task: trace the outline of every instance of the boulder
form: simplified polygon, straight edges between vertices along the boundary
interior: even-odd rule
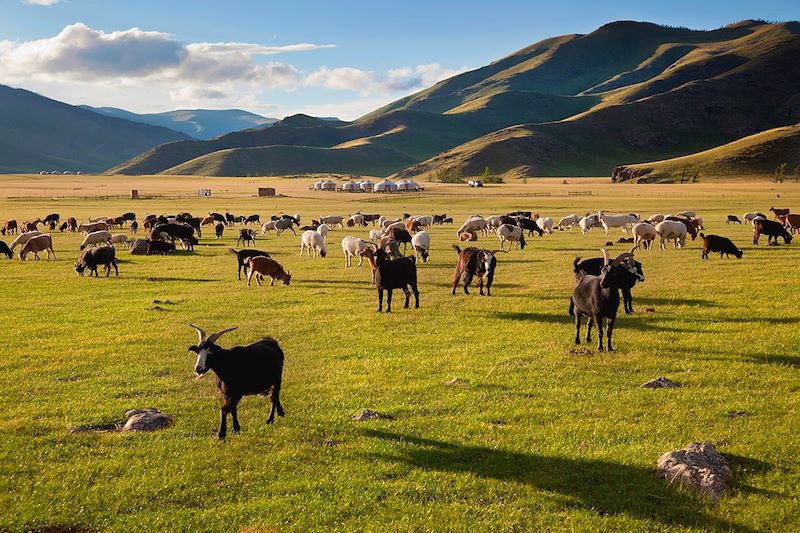
[[[667,479],[671,482],[678,482],[682,485],[699,491],[712,500],[717,500],[723,496],[728,489],[730,480],[731,472],[728,460],[718,451],[714,445],[706,442],[692,442],[682,449],[668,452],[662,455],[656,463],[658,477]]]
[[[677,383],[664,376],[660,376],[641,385],[641,387],[648,388],[672,388],[679,387],[681,386]]]
[[[130,244],[129,252],[133,255],[145,255],[147,251],[147,240],[138,239]]]
[[[126,421],[121,430],[122,432],[137,431],[153,431],[166,428],[172,425],[175,419],[172,416],[162,413],[158,410],[149,408],[147,409],[136,409],[130,410],[125,413]]]
[[[369,409],[365,409],[353,417],[353,420],[358,421],[365,421],[377,419],[385,417],[377,412]]]

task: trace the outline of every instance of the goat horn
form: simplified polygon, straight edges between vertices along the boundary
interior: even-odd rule
[[[632,255],[634,254],[635,250],[639,248],[640,246],[641,245],[637,245],[632,248],[631,249],[629,253]]]
[[[228,328],[212,334],[208,337],[207,342],[211,343],[215,343],[222,335],[226,333],[234,330],[238,328],[239,327],[235,327],[231,328]]]
[[[603,253],[604,261],[604,266],[608,266],[609,262],[609,256],[607,251],[605,250],[607,249],[602,248],[601,251]]]
[[[626,252],[621,254],[612,262],[612,266],[616,267],[621,262],[629,257],[633,257],[633,254],[631,253]]]
[[[202,343],[204,339],[206,336],[206,331],[201,328],[195,325],[191,324],[188,325],[196,330],[197,330],[199,338],[199,343]]]

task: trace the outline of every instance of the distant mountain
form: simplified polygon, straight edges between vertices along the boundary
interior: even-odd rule
[[[187,110],[180,110],[151,114],[139,114],[113,107],[102,107],[98,108],[82,105],[81,107],[105,115],[151,125],[165,127],[181,132],[196,139],[206,140],[231,132],[266,126],[275,123],[278,119],[264,117],[247,111],[235,109],[225,110],[207,110],[203,109]]]
[[[170,129],[152,126],[109,117],[43,97],[33,92],[0,85],[0,172],[37,172],[44,170],[97,172],[130,158],[157,145],[177,140],[186,140],[188,136]]]
[[[792,173],[800,164],[800,124],[767,130],[708,150],[672,159],[615,167],[612,178],[615,182],[632,181],[642,183],[664,183],[680,181],[682,172],[688,167],[695,168],[701,172],[702,180],[741,175],[770,175],[780,164],[787,163],[786,173]]]
[[[396,101],[350,123],[331,122],[304,116],[289,117],[269,127],[226,135],[213,140],[164,144],[110,170],[122,173],[192,173],[200,169],[244,175],[310,171],[326,165],[325,171],[416,178],[459,169],[464,175],[479,175],[485,168],[508,177],[607,175],[618,165],[678,157],[713,148],[762,131],[800,122],[800,24],[746,21],[707,32],[626,21],[608,24],[587,35],[567,35],[547,39],[478,69],[449,78],[425,90]],[[395,155],[382,161],[363,146],[380,147]],[[287,154],[284,146],[292,146],[290,159]],[[238,148],[264,148],[256,151]]]

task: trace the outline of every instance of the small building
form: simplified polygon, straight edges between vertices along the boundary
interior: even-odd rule
[[[321,186],[321,190],[331,191],[335,191],[336,189],[336,182],[331,180],[324,180]]]
[[[316,182],[315,182],[313,186],[313,189],[316,190],[323,190],[323,185],[325,182],[325,180],[320,180]]]
[[[374,185],[374,192],[394,192],[398,190],[398,185],[395,183],[387,179],[381,181]]]
[[[131,199],[139,199],[139,191],[135,189],[133,190],[131,190]]]
[[[361,190],[360,184],[356,182],[349,181],[347,182],[346,182],[342,185],[341,190],[347,192],[357,192]]]
[[[211,191],[212,190],[203,188],[204,189],[198,189],[197,192],[197,196],[200,197],[210,197],[211,195]]]
[[[276,192],[275,188],[267,187],[259,187],[258,190],[258,195],[259,197],[263,197],[276,196]]]
[[[364,180],[359,183],[359,185],[361,190],[363,191],[372,192],[374,188],[374,184],[372,181],[368,180]]]

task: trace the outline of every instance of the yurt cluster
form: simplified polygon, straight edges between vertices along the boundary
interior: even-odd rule
[[[386,179],[375,183],[369,180],[357,181],[359,180],[346,181],[339,186],[335,181],[327,179],[317,181],[313,184],[312,189],[322,191],[349,192],[366,192],[383,193],[406,192],[420,191],[424,189],[416,182],[412,180],[400,180],[396,182]]]

